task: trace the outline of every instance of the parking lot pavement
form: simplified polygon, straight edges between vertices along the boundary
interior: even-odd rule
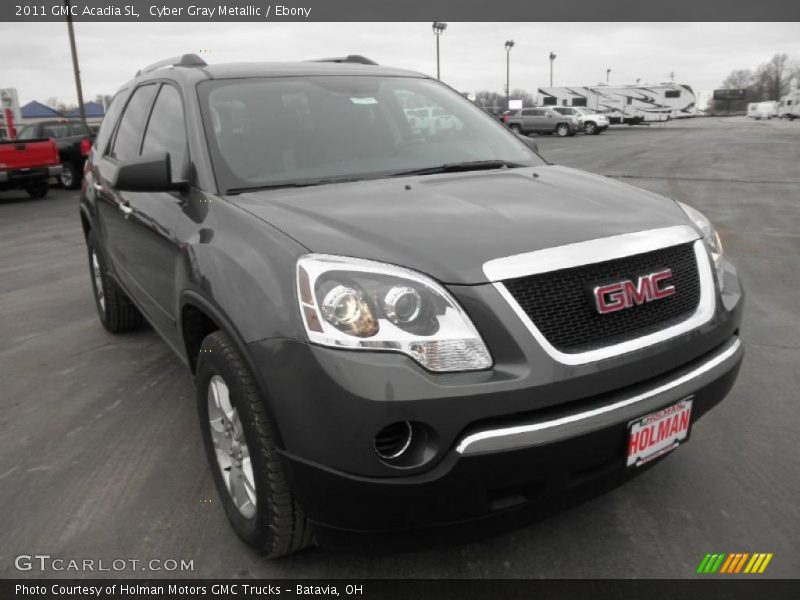
[[[683,121],[649,127],[616,127],[599,136],[570,138],[538,137],[542,152],[555,162],[621,178],[630,183],[695,205],[719,225],[726,250],[737,264],[748,293],[743,332],[747,353],[738,383],[728,398],[698,424],[690,442],[655,468],[617,490],[533,526],[478,543],[445,546],[390,556],[369,556],[315,549],[273,563],[255,556],[234,536],[218,503],[201,445],[190,374],[151,330],[115,338],[102,329],[94,313],[75,193],[56,190],[47,199],[31,200],[21,193],[0,193],[0,381],[0,577],[26,576],[13,568],[17,554],[44,553],[63,558],[193,559],[194,571],[183,576],[220,577],[687,577],[707,552],[774,552],[766,576],[797,577],[800,573],[800,456],[797,439],[800,422],[800,296],[797,292],[800,245],[800,123],[729,119]],[[131,570],[116,575],[157,577],[171,574]],[[49,573],[44,576],[78,576],[75,572]]]

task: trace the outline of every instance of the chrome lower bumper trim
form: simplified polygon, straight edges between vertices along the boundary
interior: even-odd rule
[[[635,418],[670,401],[669,392],[689,393],[689,390],[678,390],[683,386],[692,383],[704,383],[702,379],[712,380],[735,363],[742,351],[742,344],[736,336],[727,346],[701,364],[662,384],[638,394],[595,408],[549,420],[467,434],[457,445],[456,452],[462,455],[469,455],[511,450],[540,445],[582,434],[619,422]]]

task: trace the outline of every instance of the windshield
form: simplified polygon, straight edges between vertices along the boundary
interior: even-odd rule
[[[581,114],[585,115],[589,115],[592,114],[592,111],[586,108],[577,107],[577,108],[573,109],[575,110]]]
[[[202,114],[219,187],[225,191],[258,187],[376,178],[447,165],[490,161],[527,166],[547,164],[511,132],[469,101],[437,81],[420,78],[358,76],[320,76],[206,81],[199,86]]]

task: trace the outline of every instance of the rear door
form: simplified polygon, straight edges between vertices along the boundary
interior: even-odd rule
[[[527,119],[528,124],[527,128],[534,131],[540,132],[549,130],[548,124],[548,120],[546,116],[547,110],[539,108],[540,109],[528,109],[529,115]]]
[[[170,342],[176,342],[177,292],[175,288],[176,263],[180,255],[180,245],[176,233],[177,226],[182,215],[182,204],[187,200],[184,192],[173,191],[169,192],[118,192],[131,211],[127,220],[126,270],[144,309],[151,321]],[[140,152],[141,156],[166,152],[170,155],[172,181],[185,180],[189,156],[182,98],[178,88],[165,82],[160,87],[147,122]]]
[[[522,128],[526,131],[532,131],[536,129],[535,116],[535,109],[522,109],[518,114],[520,115]]]
[[[132,94],[126,106],[109,149],[100,161],[101,171],[98,208],[102,215],[105,237],[105,247],[118,279],[149,320],[170,343],[175,343],[175,263],[179,250],[175,229],[180,218],[182,194],[178,192],[135,192],[114,190],[113,185],[119,163],[143,155],[166,151],[170,154],[173,180],[183,179],[188,152],[182,100],[179,91],[170,84],[152,83],[138,87]]]
[[[128,220],[130,212],[128,200],[114,190],[112,184],[116,176],[118,162],[139,155],[144,130],[152,103],[158,90],[158,84],[146,84],[135,89],[128,100],[112,138],[103,148],[98,146],[106,140],[98,140],[97,157],[94,162],[93,185],[97,200],[97,212],[100,220],[106,259],[111,270],[126,289],[131,289],[133,284],[130,274],[129,258],[135,242],[132,238]],[[106,120],[112,115],[110,110]]]

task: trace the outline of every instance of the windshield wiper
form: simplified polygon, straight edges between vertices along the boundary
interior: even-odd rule
[[[311,180],[290,182],[286,182],[248,187],[232,188],[226,190],[226,195],[234,195],[258,191],[286,188],[304,187],[308,187],[327,184],[352,182],[362,180],[362,178],[333,178],[331,179]]]
[[[397,172],[390,176],[423,175],[453,172],[461,172],[477,170],[486,170],[506,168],[521,168],[529,165],[502,160],[484,160],[480,161],[470,161],[455,163],[448,163],[437,166]]]

